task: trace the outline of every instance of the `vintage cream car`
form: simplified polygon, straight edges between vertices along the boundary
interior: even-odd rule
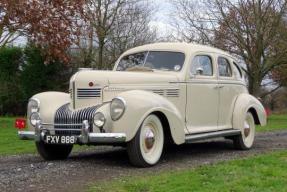
[[[214,137],[223,137],[233,140],[235,147],[239,149],[249,149],[253,145],[255,133],[255,124],[266,125],[266,118],[264,108],[258,100],[249,94],[243,76],[243,72],[231,55],[218,49],[201,45],[182,43],[157,43],[142,46],[131,49],[121,55],[112,71],[84,70],[78,72],[70,78],[70,93],[54,92],[46,92],[35,95],[29,100],[27,112],[29,131],[19,131],[20,138],[35,140],[39,154],[45,159],[50,160],[67,158],[74,144],[101,145],[117,145],[126,146],[131,163],[136,166],[143,167],[155,165],[161,157],[164,145],[169,141],[178,145]]]

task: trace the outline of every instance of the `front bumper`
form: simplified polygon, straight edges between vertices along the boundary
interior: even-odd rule
[[[39,141],[44,140],[45,135],[49,133],[50,134],[54,134],[56,130],[57,131],[68,131],[66,130],[75,131],[81,131],[81,134],[77,136],[77,143],[80,144],[113,144],[122,143],[126,142],[126,134],[124,133],[97,133],[89,132],[89,124],[87,120],[84,120],[82,124],[71,124],[71,126],[80,125],[81,125],[82,129],[67,129],[51,128],[47,128],[53,126],[69,126],[69,124],[51,124],[43,123],[40,121],[37,122],[35,127],[35,131],[18,131],[18,135],[21,140],[32,140]]]

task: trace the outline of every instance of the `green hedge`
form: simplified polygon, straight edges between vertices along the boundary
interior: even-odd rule
[[[20,80],[21,66],[23,63],[23,53],[21,48],[13,47],[5,47],[1,49],[0,50],[0,114],[5,114],[9,115],[15,113],[21,113],[21,112],[17,110],[20,108],[22,103],[21,98],[22,93],[21,90],[20,83],[19,85]]]

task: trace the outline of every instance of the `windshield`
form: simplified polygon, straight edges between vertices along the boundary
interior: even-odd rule
[[[141,68],[153,70],[175,71],[180,71],[182,67],[184,62],[185,56],[184,54],[179,52],[159,51],[150,51],[148,52],[144,52],[136,53],[124,56],[120,61],[116,69],[118,71],[131,71],[135,68]]]

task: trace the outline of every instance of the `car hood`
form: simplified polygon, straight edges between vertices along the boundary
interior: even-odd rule
[[[133,72],[113,71],[81,71],[79,72],[73,76],[71,80],[73,81],[79,86],[88,87],[90,82],[93,82],[94,86],[106,86],[112,84],[139,84],[160,83],[168,83],[172,81],[178,81],[178,79],[176,75],[168,73],[154,72]]]

